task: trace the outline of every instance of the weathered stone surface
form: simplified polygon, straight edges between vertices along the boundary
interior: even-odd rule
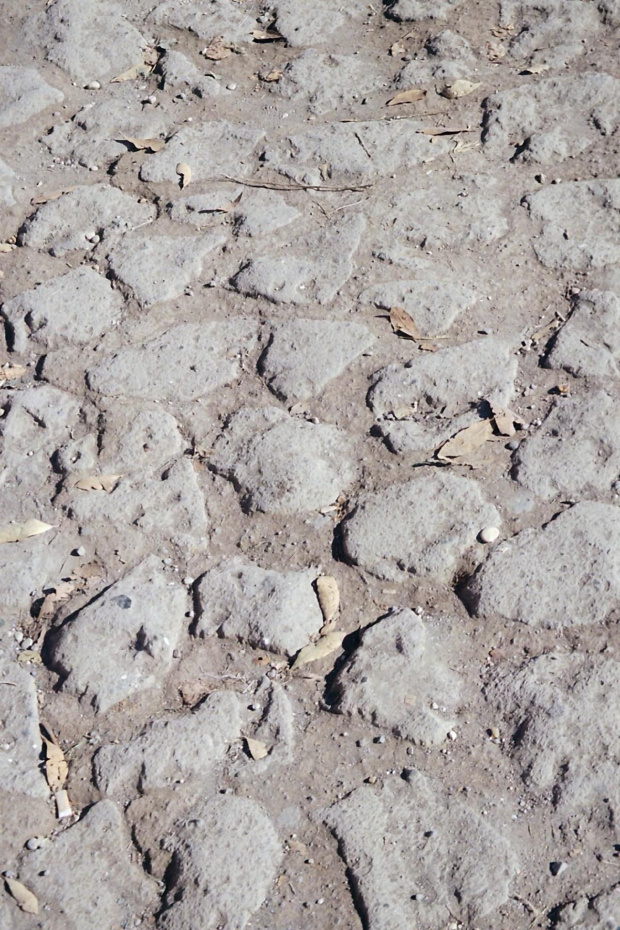
[[[620,262],[620,179],[570,182],[549,186],[524,198],[531,217],[540,226],[540,234],[533,242],[534,250],[542,264],[550,268],[584,272]]]
[[[484,102],[483,140],[486,148],[494,155],[526,162],[550,164],[585,153],[598,139],[611,136],[618,129],[619,121],[617,102],[620,91],[620,81],[606,74],[587,74],[580,76],[555,77],[537,81],[535,85],[528,83],[488,96]]]
[[[584,398],[567,398],[560,400],[547,416],[541,427],[521,444],[514,457],[513,475],[520,484],[542,497],[549,498],[562,494],[567,497],[592,497],[609,490],[620,475],[620,420],[617,409],[617,402],[608,394],[601,391],[589,394]]]
[[[480,420],[478,412],[474,410],[456,417],[447,418],[441,417],[416,419],[413,408],[406,405],[402,408],[395,408],[394,419],[388,418],[379,421],[375,426],[390,450],[396,454],[414,454],[427,461],[441,445],[461,430]]]
[[[16,202],[13,192],[13,186],[17,178],[16,172],[0,157],[0,206],[8,207],[13,206]]]
[[[181,454],[186,447],[186,442],[180,432],[177,420],[168,412],[157,406],[147,408],[132,404],[124,404],[120,407],[116,403],[101,417],[99,434],[100,450],[99,469],[101,473],[115,474],[152,469],[161,468]]]
[[[221,35],[227,42],[250,42],[252,30],[256,28],[256,21],[232,0],[198,0],[189,4],[183,0],[165,0],[156,6],[148,19],[157,25],[167,25],[193,32],[200,38],[210,40],[217,35]]]
[[[556,923],[557,930],[607,930],[620,922],[620,887],[616,884],[610,891],[581,897],[558,908]]]
[[[64,98],[63,93],[45,82],[34,68],[20,67],[5,65],[0,67],[0,129],[20,124],[27,121],[33,116],[55,104],[60,104]]]
[[[461,681],[449,668],[445,659],[445,644],[433,629],[411,610],[398,609],[365,630],[359,646],[338,674],[333,687],[339,695],[336,708],[341,714],[357,715],[379,727],[388,729],[397,736],[433,747],[445,741],[448,733],[457,723],[454,713],[461,688]]]
[[[476,615],[484,618],[496,616],[532,625],[553,628],[593,624],[603,622],[617,606],[620,589],[620,563],[617,554],[620,549],[620,512],[616,506],[592,502],[583,502],[562,513],[541,529],[527,529],[492,551],[477,573],[472,576],[465,591],[465,597]]]
[[[376,93],[384,82],[384,73],[372,61],[359,56],[347,55],[321,54],[311,47],[285,66],[283,76],[279,81],[271,83],[270,90],[274,93],[297,102],[306,102],[308,112],[315,114],[322,114],[349,106],[366,95]]]
[[[279,194],[273,191],[259,189],[244,192],[240,202],[233,212],[236,234],[253,237],[270,233],[290,224],[301,217],[300,211],[290,204]]]
[[[578,377],[590,376],[606,382],[620,377],[620,298],[613,291],[583,291],[575,301],[574,310],[568,321],[554,338],[544,363],[549,368],[565,370]]]
[[[316,577],[316,571],[282,572],[266,570],[240,559],[234,559],[207,572],[199,579],[196,589],[198,612],[195,633],[200,636],[215,634],[247,643],[252,646],[290,655],[294,654],[309,642],[310,638],[320,630],[324,621],[312,583]]]
[[[315,424],[289,416],[278,408],[270,407],[263,409],[244,408],[231,416],[224,431],[216,442],[210,464],[219,473],[229,478],[242,495],[244,505],[248,510],[283,514],[319,509],[332,504],[353,479],[356,470],[350,459],[350,439],[342,430],[328,424]]]
[[[360,296],[361,300],[387,310],[397,307],[404,308],[413,318],[421,334],[427,336],[435,336],[447,331],[461,313],[476,303],[476,296],[473,290],[454,281],[441,282],[434,278],[425,280],[394,280],[381,284],[377,284],[363,291]]]
[[[244,177],[251,173],[254,163],[254,150],[265,133],[261,130],[250,129],[221,120],[215,120],[196,127],[184,127],[177,132],[163,150],[144,162],[140,171],[141,180],[178,183],[179,178],[175,167],[180,161],[191,165],[192,181],[215,179],[227,175]]]
[[[185,55],[173,49],[169,49],[162,58],[159,65],[165,88],[187,88],[194,92],[201,97],[214,96],[220,93],[220,81],[206,75]]]
[[[89,239],[109,230],[117,234],[152,221],[156,215],[156,208],[150,204],[140,203],[132,195],[105,184],[78,187],[55,200],[45,204],[27,221],[20,232],[19,241],[21,245],[48,250],[59,257],[74,249],[91,250],[96,244]]]
[[[507,900],[511,881],[517,874],[518,864],[504,823],[495,825],[492,817],[481,817],[469,798],[467,803],[446,791],[441,784],[415,770],[408,770],[406,783],[401,779],[390,780],[381,790],[367,786],[360,787],[326,811],[325,821],[339,841],[341,854],[351,875],[369,930],[409,930],[413,926],[426,930],[435,930],[456,917],[466,925],[473,926],[490,915]],[[463,849],[463,837],[467,837],[467,855]]]
[[[138,346],[127,346],[110,358],[103,360],[88,371],[88,383],[93,390],[111,396],[125,395],[152,400],[193,400],[207,395],[216,389],[235,380],[241,372],[237,355],[241,348],[251,351],[256,341],[257,323],[244,318],[236,318],[223,321],[174,324],[168,331]]]
[[[264,707],[259,723],[252,735],[256,739],[263,742],[268,750],[268,754],[264,759],[252,761],[249,768],[247,757],[240,761],[238,766],[239,776],[245,775],[249,780],[263,776],[272,769],[282,766],[288,766],[295,762],[296,733],[295,716],[291,702],[283,686],[276,681],[272,682],[265,676],[254,696],[255,701],[260,702]]]
[[[359,324],[346,321],[296,320],[274,325],[272,339],[259,363],[259,369],[271,391],[277,396],[288,402],[298,402],[319,394],[329,382],[340,375],[359,355],[368,350],[375,340],[367,328]]]
[[[0,547],[0,571],[4,580],[0,592],[0,610],[6,615],[13,615],[19,612],[27,612],[34,601],[42,596],[43,589],[51,585],[58,583],[62,567],[66,559],[66,548],[55,538],[55,534],[47,533],[24,541]],[[26,510],[32,511],[26,502],[19,507],[27,520]]]
[[[137,692],[158,687],[172,666],[173,654],[182,632],[187,601],[185,590],[177,583],[170,584],[169,577],[162,572],[158,558],[152,556],[108,588],[52,636],[49,649],[51,665],[62,677],[63,689],[87,699],[100,712],[104,712]]]
[[[130,288],[141,306],[148,307],[160,301],[171,300],[183,294],[185,288],[201,275],[204,258],[208,253],[225,243],[225,235],[216,232],[196,237],[174,237],[162,235],[153,237],[125,237],[109,256],[110,267],[114,275]]]
[[[10,792],[20,793],[35,798],[48,798],[49,788],[39,765],[42,743],[39,727],[39,718],[35,682],[29,673],[15,662],[5,656],[0,658],[0,679],[4,684],[0,689],[0,725],[2,732],[2,742],[0,746],[0,786],[3,793]],[[5,685],[10,681],[13,686]]]
[[[233,189],[224,185],[216,185],[214,189],[207,193],[194,194],[186,197],[177,197],[167,205],[168,211],[171,219],[177,223],[183,223],[193,226],[198,229],[213,226],[216,220],[224,220],[228,213],[232,211],[233,202],[243,192],[243,188],[238,187]]]
[[[334,35],[345,29],[347,8],[335,0],[315,0],[312,16],[308,16],[306,11],[294,0],[278,0],[273,4],[276,14],[276,26],[278,30],[285,38],[289,46],[294,48],[321,45],[331,40]],[[350,5],[354,10],[355,4]]]
[[[429,19],[445,20],[451,12],[459,6],[461,0],[397,0],[387,6],[387,15],[400,22],[417,22]]]
[[[111,927],[135,925],[136,920],[156,909],[159,900],[155,883],[147,878],[143,869],[132,860],[130,839],[124,826],[121,811],[109,800],[104,800],[91,807],[82,819],[39,849],[27,854],[20,866],[19,879],[35,893],[41,905],[45,905],[45,925],[51,930],[79,930],[86,925]]]
[[[477,59],[469,42],[464,38],[451,30],[447,29],[430,37],[421,51],[414,54],[413,60],[407,63],[399,73],[396,83],[396,88],[404,90],[421,83],[428,83],[433,80],[452,81],[461,78],[470,78],[478,64]]]
[[[513,395],[518,363],[509,345],[494,337],[487,337],[473,342],[414,357],[405,366],[393,364],[377,373],[367,399],[376,416],[380,417],[409,405],[418,414],[439,411],[445,416],[454,416],[474,406],[483,398],[502,406],[508,404]]]
[[[433,580],[448,581],[455,572],[459,560],[475,543],[477,535],[484,526],[501,526],[501,518],[495,507],[487,501],[479,484],[473,480],[448,473],[437,473],[419,477],[404,484],[392,485],[383,491],[360,494],[352,513],[342,524],[342,541],[345,557],[352,563],[381,578],[396,580],[404,572]]]
[[[220,924],[243,930],[254,912],[260,907],[269,892],[281,859],[281,848],[275,829],[267,816],[256,802],[240,797],[219,796],[195,805],[191,820],[179,829],[175,838],[175,875],[166,899],[167,906],[160,918],[160,925],[167,930],[214,930]]]
[[[61,347],[68,342],[78,345],[86,344],[114,326],[123,317],[123,303],[121,295],[114,291],[108,281],[90,268],[82,266],[50,280],[5,302],[0,310],[9,327],[12,350],[19,352],[26,352],[30,343],[37,347],[53,349]]]
[[[587,36],[590,41],[595,40],[600,32],[600,20],[597,8],[589,4],[567,3],[562,0],[503,0],[500,6],[500,28],[508,29],[514,34],[508,43],[509,55],[520,61],[527,60],[529,66],[565,67],[571,60],[584,54],[588,46],[582,40]],[[602,3],[598,9],[603,10]]]
[[[105,794],[124,798],[153,789],[168,787],[179,781],[193,780],[208,783],[216,764],[223,759],[231,743],[239,738],[241,725],[239,701],[234,692],[223,691],[211,693],[195,712],[157,720],[150,724],[143,733],[128,742],[103,746],[94,757],[94,770],[97,787]]]

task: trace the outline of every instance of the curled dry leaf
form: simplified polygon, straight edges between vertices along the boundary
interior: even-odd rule
[[[258,761],[264,758],[268,755],[268,751],[266,745],[261,741],[251,738],[246,737],[245,740],[247,748],[253,760]]]
[[[5,880],[6,885],[11,895],[21,909],[27,913],[37,915],[39,912],[39,906],[37,897],[23,884],[15,879],[6,877]]]
[[[435,453],[437,458],[441,460],[453,460],[468,456],[493,437],[493,423],[491,419],[476,422],[461,430],[454,436],[441,445]]]
[[[330,654],[340,648],[346,635],[345,631],[333,631],[324,636],[316,643],[312,643],[302,648],[298,654],[291,668],[294,670],[307,664],[318,660]]]
[[[323,615],[324,623],[323,630],[333,621],[339,612],[340,600],[339,590],[337,582],[335,578],[331,576],[321,576],[317,578],[315,583],[318,601]]]
[[[145,77],[149,75],[153,68],[153,65],[148,64],[143,61],[143,62],[138,63],[115,77],[111,79],[110,83],[118,83],[133,80],[139,77]]]
[[[27,367],[20,365],[10,365],[0,369],[0,381],[16,380],[24,376],[28,371]]]
[[[50,619],[56,612],[60,604],[68,599],[75,590],[76,586],[75,582],[70,581],[60,582],[53,591],[49,592],[45,597],[39,611],[39,619]]]
[[[251,35],[255,42],[264,42],[283,41],[284,37],[273,27],[267,30],[256,29],[252,31]]]
[[[269,73],[264,76],[259,77],[261,81],[268,83],[275,82],[279,81],[282,77],[284,72],[282,68],[273,68]]]
[[[22,650],[17,657],[19,664],[25,664],[30,663],[34,665],[42,665],[42,659],[41,654],[33,650]]]
[[[99,491],[112,492],[116,487],[122,475],[96,475],[83,478],[76,482],[75,487],[81,490],[90,491]]]
[[[191,181],[192,174],[191,167],[187,163],[181,162],[176,165],[176,172],[180,177],[180,186],[183,190]]]
[[[120,141],[126,142],[132,145],[137,150],[143,150],[154,153],[161,151],[165,147],[166,143],[165,140],[156,138],[148,138],[144,139],[126,136],[122,136]]]
[[[209,60],[219,61],[231,56],[233,53],[233,46],[227,44],[222,36],[216,36],[211,42],[208,47],[204,48],[201,54]]]
[[[68,766],[63,752],[52,730],[45,726],[41,725],[41,733],[46,754],[45,763],[45,772],[48,783],[52,791],[56,792],[63,789],[68,775]]]
[[[407,311],[400,307],[393,307],[390,311],[390,321],[393,331],[407,336],[416,340],[421,338],[421,334],[414,320]]]
[[[10,524],[0,528],[0,544],[23,541],[33,536],[44,533],[55,527],[51,525],[40,521],[36,519],[29,519],[20,524]]]
[[[520,417],[508,409],[501,408],[491,403],[490,405],[492,413],[494,426],[499,435],[506,436],[513,436],[516,431],[516,425],[522,426],[523,422]]]
[[[445,85],[437,92],[442,96],[450,100],[457,99],[470,94],[482,86],[482,82],[472,82],[466,79],[459,79],[452,83]]]
[[[427,92],[428,91],[415,87],[414,87],[397,94],[389,100],[386,105],[389,107],[404,104],[412,103],[423,99]]]

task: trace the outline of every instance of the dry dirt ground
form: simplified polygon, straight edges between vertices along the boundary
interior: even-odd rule
[[[620,236],[618,0],[306,0],[38,0],[3,0],[0,87],[0,293],[4,340],[0,345],[0,722],[1,927],[5,930],[112,930],[142,926],[174,930],[457,930],[620,927],[618,603],[620,596]]]

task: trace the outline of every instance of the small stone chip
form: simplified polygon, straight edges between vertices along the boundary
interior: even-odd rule
[[[490,526],[482,529],[479,535],[480,541],[484,543],[492,543],[496,541],[501,533],[497,527]]]

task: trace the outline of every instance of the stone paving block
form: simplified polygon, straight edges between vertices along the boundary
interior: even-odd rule
[[[173,415],[157,406],[147,407],[131,403],[120,406],[116,403],[101,416],[99,437],[100,455],[100,473],[126,473],[148,469],[164,468],[168,463],[179,456],[186,449],[186,441],[181,434],[178,423]]]
[[[0,681],[4,682],[0,689],[0,725],[2,729],[2,743],[0,747],[0,786],[3,793],[14,792],[34,798],[49,798],[50,790],[40,766],[42,742],[39,726],[39,716],[35,681],[26,669],[7,656],[1,656],[0,661]]]
[[[190,4],[183,0],[165,0],[156,5],[146,20],[160,26],[170,26],[191,31],[200,38],[209,41],[215,36],[221,36],[228,42],[251,42],[251,31],[257,28],[257,22],[233,0],[196,0]]]
[[[186,88],[194,92],[200,97],[215,96],[220,93],[221,88],[219,81],[204,74],[189,57],[174,49],[168,49],[162,57],[159,65],[165,89],[180,88]]]
[[[562,0],[502,0],[500,7],[500,27],[507,28],[514,34],[507,41],[510,56],[520,61],[527,60],[529,65],[563,68],[570,62],[584,54],[588,44],[599,37],[601,24],[600,11],[605,10],[602,3],[598,7],[588,4],[573,3]]]
[[[253,237],[271,233],[301,218],[302,214],[295,206],[288,204],[282,196],[274,191],[264,190],[251,190],[243,193],[241,200],[233,212],[236,234]]]
[[[355,3],[345,7],[336,0],[315,0],[312,16],[308,16],[306,10],[295,0],[276,0],[272,7],[275,9],[277,30],[284,36],[289,46],[293,48],[322,45],[330,41],[335,41],[339,35],[344,34],[346,29],[346,15],[355,12]]]
[[[397,0],[387,4],[386,14],[391,18],[399,22],[420,22],[428,19],[445,20],[460,4],[462,0]]]
[[[396,89],[405,90],[422,83],[429,83],[433,80],[448,82],[471,77],[479,66],[479,62],[470,43],[463,37],[449,29],[447,29],[430,37],[421,51],[414,54],[413,60],[404,65],[397,78]]]
[[[395,307],[402,307],[412,316],[421,334],[427,336],[435,336],[446,332],[459,316],[476,302],[477,297],[473,290],[455,281],[439,281],[434,276],[424,280],[393,280],[367,288],[360,295],[360,299],[381,309],[390,310]]]
[[[15,205],[16,201],[13,192],[13,188],[18,176],[16,172],[0,157],[0,206],[10,207]]]
[[[308,112],[315,114],[323,114],[355,104],[365,96],[376,94],[387,84],[386,75],[372,60],[352,55],[322,54],[312,47],[287,64],[280,80],[269,85],[271,92],[297,103],[306,101]]]
[[[0,129],[6,128],[24,123],[34,116],[52,106],[61,104],[64,99],[62,92],[46,83],[36,69],[32,68],[3,65],[0,69]]]
[[[255,165],[255,150],[265,131],[235,125],[224,120],[215,120],[199,126],[181,128],[168,143],[164,149],[144,162],[140,170],[140,178],[145,181],[178,183],[179,179],[176,169],[178,163],[188,163],[192,171],[192,181],[217,180],[224,176],[245,177],[251,173]]]
[[[546,367],[565,370],[577,377],[591,377],[606,382],[620,378],[620,299],[617,294],[610,291],[582,291],[575,300],[573,313],[554,338],[544,362]]]

